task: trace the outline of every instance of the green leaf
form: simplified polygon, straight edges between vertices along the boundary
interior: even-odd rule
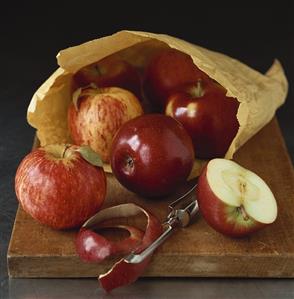
[[[78,150],[83,158],[84,159],[91,164],[95,166],[102,167],[103,167],[103,163],[99,155],[88,146],[81,146]]]
[[[82,91],[82,88],[79,88],[75,91],[74,92],[72,98],[73,103],[76,110],[77,112],[78,110],[78,103],[79,97]]]

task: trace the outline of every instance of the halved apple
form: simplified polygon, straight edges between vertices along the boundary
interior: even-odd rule
[[[256,174],[232,161],[224,159],[212,159],[203,170],[200,176],[196,192],[200,210],[203,216],[209,225],[217,231],[233,237],[239,237],[247,235],[265,226],[274,222],[277,216],[277,204],[274,195],[266,183]]]

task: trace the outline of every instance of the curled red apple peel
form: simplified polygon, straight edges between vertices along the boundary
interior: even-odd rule
[[[82,260],[90,262],[100,262],[108,257],[119,254],[127,254],[132,252],[139,253],[151,244],[162,232],[162,227],[160,221],[153,215],[141,207],[132,203],[127,203],[104,209],[92,217],[83,225],[78,234],[76,241],[76,250]],[[108,292],[118,287],[126,285],[136,281],[150,262],[150,257],[138,264],[132,264],[125,262],[123,258],[118,261],[108,272],[99,276],[98,280],[105,291]],[[129,217],[137,215],[142,212],[147,218],[147,223],[145,233],[135,227],[122,225],[105,226],[100,224],[104,221],[120,217]],[[114,242],[110,241],[92,230],[96,228],[104,228],[107,227],[114,227],[128,230],[131,235],[122,241]]]
[[[117,242],[113,242],[107,239],[101,235],[95,232],[90,229],[81,228],[76,240],[76,247],[78,252],[81,259],[88,262],[99,262],[110,256],[121,254],[127,254],[135,248],[141,243],[144,233],[140,230],[134,227],[119,225],[114,227],[127,230],[130,234],[130,236],[121,241]],[[100,228],[111,228],[114,226],[103,226]]]

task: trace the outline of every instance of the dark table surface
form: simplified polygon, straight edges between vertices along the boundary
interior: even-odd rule
[[[74,45],[124,29],[140,30],[170,34],[211,49],[225,53],[242,61],[264,73],[276,57],[283,65],[290,84],[290,88],[286,104],[278,110],[277,115],[292,161],[294,157],[294,136],[293,132],[294,98],[292,83],[294,79],[294,32],[293,3],[285,1],[279,5],[259,2],[252,7],[248,1],[246,5],[237,4],[231,5],[224,2],[212,5],[181,3],[181,6],[170,4],[160,7],[136,3],[133,7],[120,4],[101,4],[101,1],[79,5],[70,2],[48,3],[27,1],[17,4],[11,3],[1,9],[0,22],[1,45],[0,98],[1,102],[0,119],[0,258],[1,298],[91,298],[106,297],[97,286],[96,279],[50,279],[7,279],[6,254],[17,207],[17,203],[14,191],[14,177],[17,166],[22,158],[30,151],[35,131],[26,123],[26,110],[32,95],[38,86],[57,68],[55,55],[61,49]],[[112,298],[263,298],[294,298],[294,282],[290,279],[141,279],[136,283],[113,293]]]

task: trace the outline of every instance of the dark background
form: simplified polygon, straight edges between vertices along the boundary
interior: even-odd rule
[[[35,2],[29,1],[1,3],[0,14],[0,57],[1,61],[0,82],[0,200],[1,274],[1,290],[7,289],[6,252],[17,204],[14,192],[14,177],[17,166],[21,159],[31,148],[34,132],[26,122],[26,110],[33,93],[39,86],[57,67],[55,56],[59,50],[96,38],[111,34],[122,29],[138,30],[169,34],[208,48],[230,55],[263,72],[267,70],[275,58],[280,59],[290,83],[289,93],[286,104],[276,112],[290,153],[293,161],[294,155],[293,120],[294,104],[292,83],[294,78],[294,12],[293,1],[255,1],[255,3],[235,1],[233,4],[225,1],[172,1],[175,3],[157,1],[153,6],[148,2],[135,1],[131,3],[120,1],[101,1],[66,1],[62,2],[44,1]]]

